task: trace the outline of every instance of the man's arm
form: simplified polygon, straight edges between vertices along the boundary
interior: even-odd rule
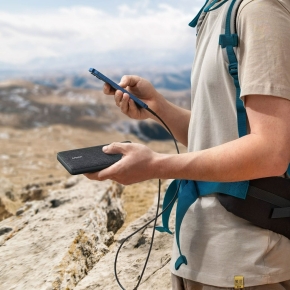
[[[250,134],[238,139],[213,148],[196,152],[171,157],[165,155],[157,162],[162,170],[160,178],[177,178],[201,180],[222,181],[238,181],[273,176],[277,176],[281,175],[285,172],[290,161],[290,101],[285,99],[272,96],[258,95],[250,95],[245,98],[245,105],[250,127]],[[165,167],[160,165],[165,163]]]
[[[149,81],[138,76],[130,75],[123,76],[119,85],[126,89],[146,103],[149,107],[152,110],[163,120],[170,129],[176,139],[184,145],[187,146],[188,139],[187,136],[190,117],[190,111],[179,107],[168,101],[159,93],[155,89]],[[124,94],[120,91],[116,91],[106,84],[104,86],[104,93],[110,95],[114,95],[116,104],[121,110],[125,114],[130,118],[140,120],[150,118],[158,122],[163,125],[158,119],[145,109],[141,109],[137,107],[134,101],[130,99],[128,94]]]
[[[233,181],[239,181],[281,175],[285,172],[290,161],[290,101],[285,99],[272,96],[258,95],[248,95],[245,104],[249,121],[250,129],[250,133],[243,137],[216,147],[196,152],[186,153],[178,155],[161,154],[154,152],[144,145],[115,143],[110,145],[106,148],[106,153],[123,153],[124,155],[121,161],[106,169],[97,173],[85,175],[89,178],[99,180],[110,179],[115,180],[123,184],[129,184],[153,178],[169,179],[183,179],[226,182]]]

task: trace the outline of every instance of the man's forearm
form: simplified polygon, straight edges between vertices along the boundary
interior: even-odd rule
[[[226,143],[222,145],[205,150],[177,155],[160,155],[155,165],[158,169],[156,173],[158,178],[166,178],[185,179],[207,181],[215,181],[226,182],[247,180],[271,176],[278,176],[283,174],[286,170],[288,163],[283,147],[264,139],[260,136],[254,134],[250,134],[242,138]]]

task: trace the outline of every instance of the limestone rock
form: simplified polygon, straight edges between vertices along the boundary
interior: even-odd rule
[[[41,289],[48,290],[73,289],[89,272],[100,259],[109,251],[109,247],[112,243],[114,234],[112,230],[116,231],[117,227],[112,227],[108,230],[108,224],[114,224],[107,213],[108,208],[117,213],[120,220],[124,220],[125,214],[122,209],[122,204],[120,198],[122,187],[109,181],[101,182],[95,182],[88,180],[84,177],[77,177],[73,187],[53,191],[45,200],[28,202],[24,205],[22,213],[18,216],[13,216],[1,222],[0,227],[3,233],[0,237],[0,290],[22,290]],[[52,200],[59,200],[58,207],[52,206]]]
[[[20,195],[20,200],[24,202],[36,200],[40,200],[44,199],[47,195],[48,189],[49,189],[55,185],[61,183],[61,179],[57,179],[47,178],[48,179],[36,180],[33,182],[26,184],[22,189]],[[72,186],[76,184],[75,178],[69,178],[69,179],[63,182],[63,187],[67,188]],[[66,183],[71,184],[70,186],[66,186]]]
[[[126,242],[120,252],[117,263],[117,268],[118,278],[125,289],[133,289],[137,284],[139,275],[141,274],[143,267],[149,248],[153,227],[153,222],[148,226],[142,230]],[[118,238],[115,246],[112,251],[100,259],[86,277],[76,286],[75,290],[93,290],[100,289],[104,290],[119,289],[117,282],[114,275],[114,263],[116,253],[121,242],[129,235],[149,221],[154,218],[156,211],[156,202],[146,214],[139,219],[130,224],[122,234]],[[171,252],[173,236],[165,233],[160,233],[156,231],[152,251],[142,281],[138,288],[141,290],[156,290],[171,289],[171,276],[169,268],[169,264],[171,259]],[[174,209],[170,220],[171,230],[175,218]]]
[[[116,253],[120,245],[126,237],[155,217],[157,200],[145,215],[131,223],[120,235],[117,231],[126,219],[121,200],[123,186],[109,181],[101,182],[90,181],[83,177],[73,177],[65,183],[73,186],[64,186],[57,190],[52,191],[47,198],[41,201],[31,201],[24,204],[18,216],[13,216],[0,223],[0,290],[93,290],[100,289],[104,290],[119,289],[114,273],[114,264]],[[135,289],[149,249],[154,223],[150,223],[125,243],[119,254],[117,265],[118,278],[125,289]],[[173,236],[155,231],[155,237],[151,254],[142,280],[138,288],[139,290],[171,289],[171,280],[169,266]],[[172,230],[174,219],[174,209],[170,223]]]
[[[12,228],[8,227],[3,226],[5,227],[0,228],[0,236],[5,234],[8,233],[13,230]]]

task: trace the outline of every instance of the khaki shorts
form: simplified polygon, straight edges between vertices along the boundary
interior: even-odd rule
[[[173,274],[172,275],[172,290],[236,290],[233,288],[221,287],[217,287],[203,284],[186,279],[177,276]],[[256,286],[242,288],[245,290],[290,290],[290,280],[282,282],[279,283]]]

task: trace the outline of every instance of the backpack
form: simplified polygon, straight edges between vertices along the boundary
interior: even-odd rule
[[[290,239],[290,179],[279,177],[270,177],[238,182],[210,182],[190,180],[174,180],[169,186],[166,192],[163,203],[162,226],[156,227],[156,230],[173,234],[169,229],[169,217],[175,201],[177,200],[175,228],[175,233],[176,241],[180,256],[175,263],[175,269],[178,270],[182,264],[188,265],[186,258],[182,253],[180,245],[180,230],[182,221],[189,207],[195,202],[198,197],[205,196],[214,193],[218,193],[217,197],[220,203],[230,212],[253,223],[254,225],[271,230]],[[219,42],[225,55],[228,59],[228,70],[233,79],[236,90],[237,123],[240,138],[247,134],[247,118],[246,111],[240,98],[240,88],[238,76],[238,61],[236,55],[235,49],[238,45],[238,36],[236,32],[236,17],[239,6],[243,0],[223,0],[219,3],[215,0],[209,4],[210,0],[207,0],[197,15],[189,24],[192,27],[199,26],[205,13],[216,9],[229,1],[229,6],[224,20],[225,26],[224,34],[220,35]],[[286,173],[290,177],[290,164]]]

